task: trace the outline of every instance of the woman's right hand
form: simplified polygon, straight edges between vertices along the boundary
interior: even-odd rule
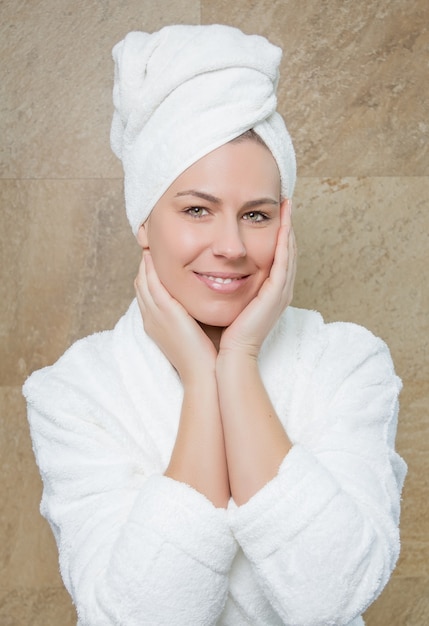
[[[146,333],[152,338],[168,359],[178,373],[184,386],[189,382],[196,381],[202,376],[210,372],[214,374],[217,354],[213,344],[197,323],[177,300],[173,298],[160,281],[155,269],[149,250],[144,248],[138,274],[135,280],[135,290]]]
[[[197,323],[177,300],[171,296],[158,277],[149,251],[144,250],[138,274],[135,281],[136,294],[146,332],[152,338],[168,359],[179,375],[184,388],[184,394],[177,437],[165,475],[177,481],[185,483],[206,496],[217,507],[226,507],[229,499],[230,493],[221,420],[219,410],[215,370],[217,353],[213,344]]]

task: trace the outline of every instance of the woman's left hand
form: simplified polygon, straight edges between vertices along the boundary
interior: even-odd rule
[[[259,352],[262,343],[282,313],[292,300],[294,283],[296,271],[296,260],[297,254],[296,243],[291,220],[290,201],[284,201],[281,206],[281,220],[274,258],[270,273],[256,296],[246,307],[229,327],[223,332],[220,344],[219,355],[232,351],[247,354],[256,358]]]

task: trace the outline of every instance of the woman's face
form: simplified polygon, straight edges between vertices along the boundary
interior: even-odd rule
[[[191,316],[205,326],[228,327],[254,297],[269,274],[274,256],[280,220],[280,178],[276,162],[268,149],[252,140],[245,141],[225,144],[193,164],[174,181],[155,206],[150,216],[138,232],[138,241],[142,247],[149,247],[158,276],[170,294],[182,304]]]

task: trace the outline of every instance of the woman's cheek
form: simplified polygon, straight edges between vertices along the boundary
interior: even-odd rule
[[[267,276],[268,276],[271,270],[274,260],[277,241],[277,229],[273,234],[263,242],[258,242],[260,243],[259,250],[261,261],[260,267],[263,267]]]

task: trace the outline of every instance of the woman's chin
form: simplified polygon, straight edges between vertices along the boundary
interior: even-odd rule
[[[209,303],[212,305],[206,306],[186,306],[186,303],[182,303],[192,317],[202,326],[225,328],[231,325],[241,313],[248,303],[247,300],[242,299],[240,302],[223,302]]]
[[[239,314],[239,313],[231,315],[233,314],[225,315],[227,314],[217,315],[206,315],[194,316],[194,318],[199,324],[203,328],[217,328],[222,329],[227,327],[231,325]]]

